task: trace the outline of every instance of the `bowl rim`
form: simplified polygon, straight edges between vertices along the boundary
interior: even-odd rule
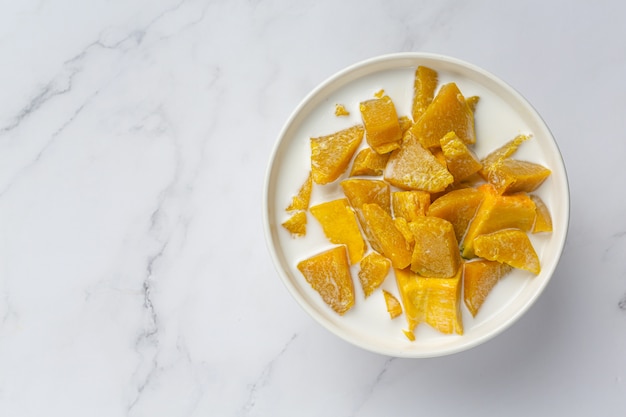
[[[567,238],[569,228],[571,205],[569,183],[564,159],[555,138],[544,119],[528,100],[513,87],[492,73],[478,66],[463,60],[442,54],[423,52],[401,52],[376,56],[356,62],[336,72],[313,88],[296,106],[282,126],[273,146],[264,177],[262,201],[264,234],[266,243],[273,265],[290,294],[305,312],[324,328],[343,340],[368,351],[392,357],[415,358],[424,358],[444,356],[468,350],[484,343],[505,331],[530,309],[544,291],[560,262]],[[547,271],[542,270],[542,275],[546,272],[546,278],[520,308],[497,328],[481,336],[457,345],[448,346],[431,351],[418,351],[387,349],[357,340],[332,325],[312,307],[293,284],[289,275],[281,265],[281,260],[277,251],[277,243],[273,238],[272,223],[270,219],[270,210],[269,203],[272,185],[273,168],[285,136],[300,114],[312,100],[334,83],[355,72],[364,71],[376,64],[392,61],[414,67],[417,60],[434,61],[467,69],[478,74],[499,86],[515,97],[516,101],[525,106],[542,126],[548,134],[546,138],[554,148],[562,175],[563,186],[562,193],[564,209],[558,221],[563,223],[564,230],[555,253],[556,259]]]

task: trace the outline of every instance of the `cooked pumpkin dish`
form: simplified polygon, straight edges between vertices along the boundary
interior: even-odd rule
[[[341,315],[348,314],[356,303],[380,303],[380,311],[392,319],[404,315],[407,327],[401,331],[409,341],[416,340],[416,328],[423,324],[441,333],[462,335],[464,331],[463,313],[476,317],[492,291],[514,269],[531,279],[542,271],[540,257],[533,245],[534,233],[551,233],[553,226],[548,207],[535,192],[550,178],[550,169],[538,163],[514,158],[516,151],[533,137],[527,134],[513,134],[502,139],[502,145],[484,155],[477,154],[476,145],[482,143],[476,132],[474,114],[480,110],[480,96],[464,96],[457,83],[450,82],[440,85],[438,72],[420,65],[414,73],[410,114],[398,114],[396,105],[383,89],[357,104],[362,124],[354,124],[342,130],[310,138],[310,168],[308,176],[285,209],[287,219],[281,224],[296,239],[306,239],[308,226],[321,228],[327,243],[311,256],[298,260],[297,269],[330,309]],[[333,196],[309,207],[312,193],[320,188],[320,195]],[[335,115],[350,115],[345,107]],[[313,224],[306,224],[309,212]],[[361,284],[354,286],[353,277]]]

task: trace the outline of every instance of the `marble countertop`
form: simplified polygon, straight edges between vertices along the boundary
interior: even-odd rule
[[[55,416],[300,416],[462,415],[469,416],[626,415],[626,200],[623,196],[626,117],[626,28],[623,23],[625,2],[557,2],[269,1],[125,1],[30,0],[4,3],[0,17],[0,320],[0,415],[4,417]],[[556,137],[568,170],[571,192],[571,214],[568,241],[555,275],[538,301],[517,323],[488,343],[455,355],[431,359],[390,358],[359,349],[335,337],[304,313],[282,284],[266,249],[262,219],[263,179],[276,137],[292,110],[311,89],[341,68],[379,54],[420,50],[453,56],[477,64],[510,83],[537,108]]]

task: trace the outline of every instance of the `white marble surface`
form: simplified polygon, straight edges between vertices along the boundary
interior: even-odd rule
[[[556,2],[264,1],[29,0],[3,3],[0,18],[0,376],[0,416],[232,416],[531,415],[626,416],[626,200],[623,195],[626,115],[626,5],[622,2]],[[394,359],[363,351],[339,340],[310,319],[288,294],[270,261],[263,234],[261,208],[263,177],[276,136],[294,107],[313,87],[339,69],[372,56],[401,51],[425,51],[455,56],[486,68],[514,86],[541,112],[557,139],[569,173],[572,206],[569,239],[556,274],[541,298],[519,322],[489,343],[453,356],[422,360]]]

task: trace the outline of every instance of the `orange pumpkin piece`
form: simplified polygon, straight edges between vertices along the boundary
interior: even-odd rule
[[[543,166],[535,163],[507,158],[501,161],[490,169],[488,176],[488,180],[496,189],[500,193],[531,192],[537,189],[547,178],[552,172]]]
[[[438,84],[438,75],[436,71],[430,68],[423,66],[418,66],[415,72],[414,83],[414,92],[412,106],[412,117],[414,121],[418,120],[426,110],[433,100],[435,91]]]
[[[357,217],[365,235],[374,250],[382,253],[383,249],[377,245],[377,241],[366,226],[362,211],[362,205],[369,203],[377,204],[391,215],[390,194],[390,185],[380,180],[375,180],[352,178],[341,181],[340,184],[350,204],[357,213]]]
[[[371,148],[381,155],[390,152],[395,149],[399,148],[402,137],[402,132],[399,123],[395,107],[390,97],[385,95],[380,98],[371,99],[360,103],[360,109],[362,118],[366,132],[366,139]]]
[[[467,144],[472,144],[476,142],[473,113],[466,102],[464,97],[455,83],[451,83],[443,85],[430,105],[409,131],[420,140],[420,143],[426,148],[440,146],[440,139],[449,132],[454,131],[461,140]]]
[[[349,116],[350,114],[350,112],[346,109],[344,105],[340,104],[336,104],[335,107],[335,116],[339,117],[344,116]]]
[[[286,229],[295,237],[300,237],[306,235],[306,211],[300,211],[290,216],[286,221],[281,224]]]
[[[409,221],[413,221],[416,217],[425,216],[430,206],[430,193],[423,191],[394,191],[391,195],[392,206],[393,212],[395,217],[401,217]]]
[[[481,169],[482,165],[477,157],[472,150],[468,148],[466,144],[458,138],[455,132],[448,132],[440,141],[442,150],[448,171],[453,175],[455,181],[460,181],[476,173]]]
[[[372,203],[378,204],[387,212],[391,215],[391,207],[390,186],[382,180],[350,178],[340,182],[340,185],[351,206],[358,212],[361,208],[363,204]]]
[[[464,302],[472,316],[476,316],[487,297],[498,281],[513,269],[510,265],[495,261],[491,261],[483,259],[478,259],[474,261],[464,263],[463,282]]]
[[[551,216],[549,211],[547,207],[541,198],[536,195],[529,195],[535,204],[536,208],[536,215],[535,222],[533,228],[532,233],[547,232],[552,232],[553,228]]]
[[[390,154],[379,154],[369,147],[366,147],[357,153],[350,172],[350,177],[355,176],[381,176],[389,158]]]
[[[306,235],[306,231],[307,217],[305,211],[299,211],[292,215],[289,219],[282,223],[282,226],[286,229],[295,237],[301,237]]]
[[[292,198],[292,201],[286,209],[286,211],[307,210],[309,206],[312,189],[312,176],[310,172],[307,178],[300,188],[298,194]]]
[[[315,255],[298,263],[297,268],[302,273],[306,280],[319,294],[325,303],[331,307],[334,311],[340,315],[345,314],[353,306],[355,301],[354,288],[350,270],[349,262],[345,246],[341,245],[330,249]]]
[[[357,219],[346,198],[340,198],[311,207],[310,212],[319,222],[323,229],[324,233],[331,243],[340,244],[345,244],[347,247],[351,264],[355,264],[361,260],[366,250],[366,244],[361,234]]]
[[[412,120],[408,117],[407,116],[404,116],[400,117],[398,121],[399,121],[400,128],[402,132],[403,135],[412,125],[413,124]]]
[[[371,252],[360,261],[360,269],[358,276],[360,281],[366,298],[370,296],[376,288],[377,289],[382,284],[389,272],[391,265],[390,261],[385,257],[376,252]]]
[[[422,277],[407,269],[395,271],[397,285],[401,298],[408,327],[408,332],[413,333],[417,325],[424,322],[444,334],[464,334],[461,309],[460,310],[462,269],[460,267],[457,273],[453,278],[440,278]]]
[[[396,227],[402,234],[405,239],[410,250],[412,252],[414,246],[415,238],[409,226],[409,222],[403,217],[394,217],[393,220]]]
[[[514,154],[522,143],[531,138],[528,135],[520,134],[500,147],[494,150],[481,160],[482,167],[479,173],[485,181],[488,181],[490,171],[500,164],[500,162]]]
[[[453,225],[446,220],[436,217],[421,216],[408,224],[414,236],[415,241],[411,263],[411,270],[422,276],[441,278],[449,278],[455,276],[461,263],[457,240],[455,236]]]
[[[530,231],[534,223],[535,215],[535,206],[533,202],[526,193],[519,193],[511,195],[500,195],[491,184],[484,184],[477,189],[485,195],[477,210],[475,217],[471,221],[461,244],[462,256],[467,259],[474,257],[474,240],[477,236],[508,228],[516,228],[526,232]]]
[[[453,226],[457,241],[461,242],[466,232],[468,226],[470,222],[475,216],[477,209],[484,197],[484,194],[476,188],[463,188],[448,192],[431,203],[427,215],[437,217],[448,220]]]
[[[406,190],[420,190],[430,192],[439,192],[443,190],[455,180],[444,165],[438,162],[431,152],[423,147],[412,134],[408,131],[404,138],[402,145],[399,149],[393,151],[387,163],[384,173],[384,179],[391,184],[399,188]]]
[[[505,263],[515,268],[526,270],[531,272],[536,275],[540,273],[540,262],[538,257],[527,234],[519,229],[503,229],[494,232],[477,236],[474,240],[474,250],[476,255],[485,259]]]
[[[411,252],[405,238],[402,234],[396,227],[392,218],[386,211],[376,204],[363,204],[362,209],[363,216],[365,223],[365,229],[369,230],[366,234],[372,237],[372,247],[377,247],[381,248],[381,253],[388,258],[389,258],[394,268],[406,268],[411,262]]]
[[[477,105],[481,97],[477,96],[466,97],[466,102],[472,113],[475,113]]]
[[[311,169],[313,181],[318,184],[326,184],[334,181],[346,170],[352,157],[358,148],[363,139],[364,131],[362,126],[357,125],[340,131],[330,135],[310,139],[311,157]]]
[[[383,293],[386,305],[387,310],[390,315],[390,318],[393,319],[401,315],[402,313],[402,307],[399,301],[394,295],[387,291],[383,289]]]

